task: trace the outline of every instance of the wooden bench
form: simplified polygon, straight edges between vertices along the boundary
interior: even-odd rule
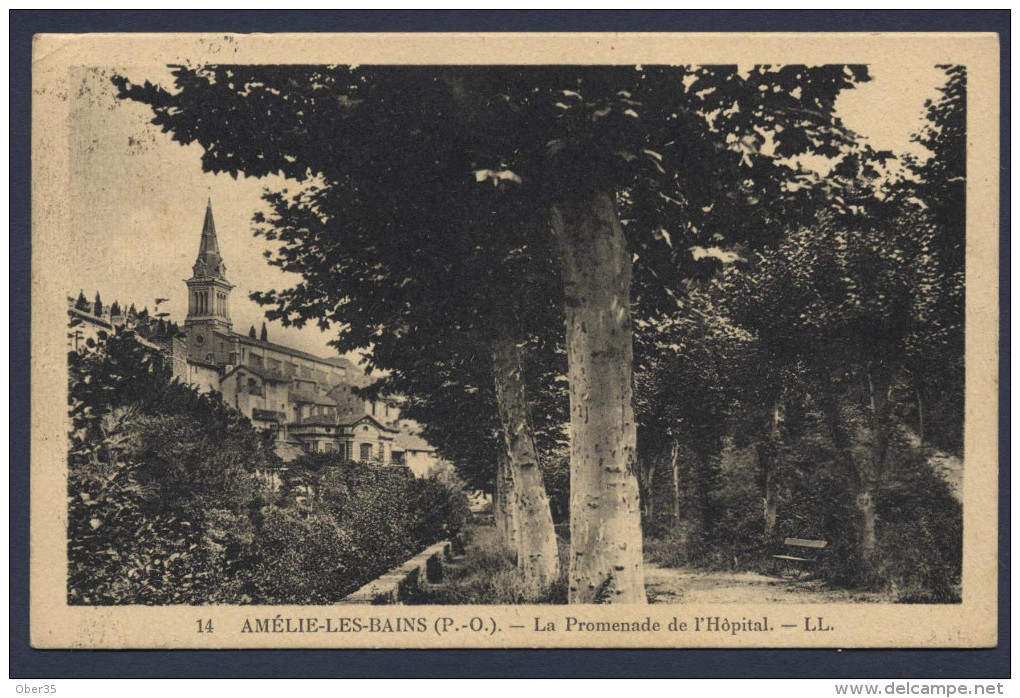
[[[817,561],[819,553],[827,547],[827,541],[795,538],[786,538],[784,541],[784,546],[791,549],[790,553],[799,553],[795,554],[772,555],[773,558],[788,563],[794,563],[796,571],[795,578],[799,577],[806,567]],[[814,551],[814,555],[810,557],[804,557],[810,553],[805,552],[805,550]]]

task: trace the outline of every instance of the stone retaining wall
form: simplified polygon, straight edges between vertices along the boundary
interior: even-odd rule
[[[410,598],[426,584],[437,584],[442,582],[443,574],[443,562],[451,556],[451,541],[442,541],[427,548],[419,554],[357,590],[342,600],[342,604],[367,604],[376,605],[399,604]]]

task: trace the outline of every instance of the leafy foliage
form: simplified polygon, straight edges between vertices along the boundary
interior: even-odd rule
[[[98,343],[90,339],[84,351],[69,353],[69,402],[71,423],[68,474],[69,601],[84,604],[138,603],[199,603],[216,596],[216,560],[203,541],[203,515],[210,508],[239,512],[255,504],[260,494],[254,470],[270,462],[269,449],[241,416],[225,407],[215,396],[200,396],[193,390],[171,380],[159,354],[137,341],[132,331],[120,330],[113,337],[100,332]]]
[[[115,79],[122,96],[151,105],[156,123],[182,143],[201,143],[205,170],[259,176],[277,172],[304,185],[296,192],[269,192],[270,217],[256,219],[259,234],[282,243],[270,262],[303,278],[292,289],[255,294],[282,322],[342,327],[336,346],[343,351],[372,347],[372,363],[391,372],[387,387],[413,398],[409,408],[431,425],[446,421],[443,401],[478,403],[487,392],[487,337],[505,321],[519,322],[529,347],[543,355],[541,375],[562,376],[563,353],[549,329],[558,326],[563,295],[555,275],[546,219],[550,202],[601,187],[614,191],[638,262],[637,301],[672,306],[670,287],[696,267],[692,247],[761,236],[783,218],[783,202],[800,197],[786,182],[802,182],[810,173],[787,162],[798,153],[836,156],[852,139],[831,113],[836,93],[868,78],[862,66],[795,67],[759,66],[743,73],[734,66],[508,67],[469,68],[303,67],[213,65],[175,69],[173,90]],[[492,409],[462,410],[459,430],[472,434],[457,446],[444,425],[425,434],[466,470],[492,463]],[[534,376],[539,395],[554,393],[555,383]],[[486,466],[471,478],[484,485],[492,475]],[[552,435],[556,429],[539,417],[535,422]],[[552,416],[564,411],[563,404],[548,403]],[[477,423],[466,424],[463,414],[479,415]],[[462,446],[482,443],[480,452]]]
[[[948,80],[939,90],[939,96],[926,102],[926,121],[921,129],[913,136],[913,140],[927,148],[933,156],[922,161],[915,158],[908,161],[908,166],[919,181],[914,193],[925,205],[945,233],[940,240],[939,251],[944,264],[955,271],[963,271],[965,247],[967,109],[966,104],[966,67],[961,65],[941,66]]]
[[[654,559],[666,564],[770,570],[770,558],[784,537],[824,538],[831,544],[818,573],[830,582],[851,586],[883,586],[901,600],[958,601],[961,515],[958,502],[927,461],[933,446],[959,453],[962,448],[963,275],[954,252],[962,238],[962,199],[947,213],[934,199],[938,190],[951,199],[947,178],[963,189],[963,70],[950,67],[943,97],[928,104],[928,124],[917,138],[939,153],[924,163],[906,161],[915,178],[879,178],[879,155],[863,149],[844,158],[824,189],[831,198],[831,184],[841,182],[841,193],[789,220],[780,237],[742,259],[735,254],[704,290],[713,306],[703,323],[733,330],[715,337],[690,327],[680,334],[687,343],[653,336],[645,373],[638,374],[638,407],[655,419],[643,424],[644,444],[662,443],[663,435],[684,425],[684,406],[696,419],[707,413],[699,434],[733,443],[721,452],[712,489],[699,473],[681,465],[681,520],[675,524],[668,512],[670,483],[660,467],[654,471],[657,507],[646,514],[646,529],[663,538],[649,546]],[[863,524],[852,493],[862,486],[873,488],[877,499],[877,550],[866,566],[857,532]],[[671,380],[660,380],[661,352],[667,345],[686,356]],[[763,502],[767,486],[779,513],[775,530],[763,536]],[[695,397],[657,399],[656,391],[695,391],[702,383],[710,390]],[[707,504],[721,514],[715,526],[706,526],[698,512]],[[677,318],[686,318],[697,304],[687,297]],[[770,484],[764,480],[763,456],[772,470]],[[699,357],[719,360],[722,371],[705,370],[714,364]]]
[[[183,144],[200,143],[206,171],[259,176],[277,172],[300,185],[265,195],[270,214],[256,218],[257,234],[280,243],[268,261],[301,277],[294,287],[254,294],[273,320],[335,329],[338,350],[370,349],[370,366],[387,370],[387,378],[372,389],[407,395],[406,413],[428,425],[425,434],[474,486],[489,488],[500,440],[489,363],[492,334],[513,326],[527,350],[527,380],[554,511],[566,514],[564,338],[556,333],[566,302],[549,236],[549,207],[582,203],[595,192],[610,192],[634,264],[631,309],[635,321],[636,407],[645,494],[672,491],[665,455],[678,459],[677,501],[661,495],[646,510],[646,529],[664,537],[663,555],[677,564],[761,567],[783,535],[824,537],[833,545],[821,573],[833,583],[870,584],[882,576],[907,597],[950,600],[957,575],[957,506],[925,462],[927,447],[962,448],[965,138],[965,70],[947,66],[948,83],[930,103],[916,139],[934,154],[930,160],[907,161],[899,179],[889,174],[893,154],[874,151],[841,125],[833,109],[838,94],[869,78],[862,66],[387,67],[214,65],[174,70],[172,88],[115,79],[122,96],[151,106],[154,122]],[[353,466],[306,460],[288,475],[305,491],[300,505],[381,537],[365,542],[398,555],[409,531],[398,513],[401,484]],[[362,566],[374,563],[355,537],[334,537],[329,527],[276,519]],[[864,568],[854,494],[877,495],[877,563]],[[772,492],[780,513],[772,534],[763,534],[761,500]],[[324,586],[293,584],[310,598],[327,593]],[[450,525],[441,520],[418,522],[428,531]],[[441,492],[416,493],[423,507]],[[910,551],[900,565],[892,546]]]
[[[307,455],[286,471],[283,492],[269,486],[274,473],[282,471],[269,437],[254,430],[246,418],[225,405],[216,394],[203,394],[171,380],[158,352],[138,341],[133,331],[120,329],[111,337],[103,333],[81,352],[69,352],[70,431],[68,489],[68,600],[73,604],[332,603],[432,542],[456,535],[466,517],[465,497],[434,479],[418,480],[404,472]]]

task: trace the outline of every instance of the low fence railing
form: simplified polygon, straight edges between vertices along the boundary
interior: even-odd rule
[[[347,604],[363,604],[378,605],[399,604],[411,599],[428,584],[440,584],[443,580],[443,565],[454,553],[454,543],[447,540],[432,545],[402,564],[393,568],[381,576],[344,598],[340,603]]]

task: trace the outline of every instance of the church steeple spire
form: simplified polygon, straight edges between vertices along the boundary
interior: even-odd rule
[[[190,334],[194,334],[195,346],[202,344],[214,331],[229,332],[232,325],[229,310],[229,295],[233,287],[226,279],[226,268],[220,253],[210,198],[207,204],[198,254],[194,264],[192,277],[185,282],[189,289],[189,310],[186,322],[186,327]]]
[[[193,277],[210,277],[226,280],[225,273],[226,269],[220,254],[210,198],[208,200],[197,259],[193,267]]]

